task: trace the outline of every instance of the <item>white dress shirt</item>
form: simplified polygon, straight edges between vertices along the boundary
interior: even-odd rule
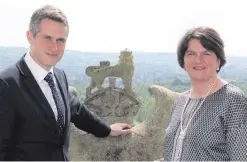
[[[28,52],[25,57],[24,59],[27,65],[34,77],[41,89],[49,103],[54,113],[54,115],[57,121],[57,108],[54,100],[52,94],[51,90],[48,84],[44,79],[49,72],[52,72],[52,74],[54,74],[53,71],[53,68],[50,69],[50,71],[47,71],[44,69],[38,64],[34,61],[29,52]],[[53,79],[56,86],[56,81],[53,75]]]

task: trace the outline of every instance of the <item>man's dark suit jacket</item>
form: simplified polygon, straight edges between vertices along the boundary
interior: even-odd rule
[[[0,73],[0,161],[10,160],[15,161],[20,160],[24,161],[28,160],[37,161],[45,160],[49,161],[54,160],[58,161],[69,160],[69,154],[68,150],[69,144],[69,126],[71,121],[74,125],[80,129],[88,132],[98,137],[105,137],[109,135],[110,131],[110,127],[105,123],[94,115],[78,101],[79,100],[68,91],[68,85],[65,73],[61,70],[54,68],[54,74],[64,100],[66,110],[65,111],[65,132],[63,140],[59,140],[59,136],[53,111],[39,86],[25,62],[23,56],[20,61],[17,62],[17,64],[10,67]]]

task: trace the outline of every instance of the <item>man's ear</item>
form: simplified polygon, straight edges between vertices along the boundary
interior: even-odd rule
[[[27,31],[26,34],[27,39],[29,43],[31,43],[33,39],[33,36],[31,32],[29,31]]]

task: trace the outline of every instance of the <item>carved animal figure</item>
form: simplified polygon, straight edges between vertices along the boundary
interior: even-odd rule
[[[124,88],[128,91],[132,92],[132,80],[134,72],[134,67],[132,51],[126,49],[122,51],[119,57],[119,60],[117,65],[111,66],[109,61],[105,61],[100,63],[102,65],[98,66],[90,66],[86,68],[85,72],[87,76],[91,77],[91,81],[89,86],[87,87],[86,92],[86,97],[88,97],[91,95],[92,91],[96,86],[98,90],[102,90],[103,89],[102,85],[106,77],[119,77],[123,80]]]

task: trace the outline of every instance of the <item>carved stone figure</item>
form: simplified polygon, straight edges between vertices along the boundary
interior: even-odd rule
[[[92,91],[96,86],[98,90],[102,90],[103,89],[102,85],[106,77],[120,77],[123,81],[124,86],[127,91],[132,92],[132,79],[134,72],[134,67],[132,51],[131,51],[127,48],[120,52],[120,54],[118,64],[111,66],[109,61],[106,61],[100,62],[100,66],[90,66],[86,68],[85,72],[87,76],[91,77],[91,82],[89,86],[86,90],[86,98],[87,98],[91,95]]]
[[[111,66],[109,61],[101,61],[99,66],[91,66],[86,69],[86,74],[91,77],[91,82],[89,86],[86,90],[86,98],[84,101],[85,106],[109,124],[120,122],[128,123],[133,126],[134,133],[123,136],[117,137],[97,138],[91,135],[76,129],[72,125],[71,132],[71,144],[70,151],[72,160],[95,161],[93,160],[100,161],[148,161],[161,159],[163,154],[163,142],[165,130],[169,120],[170,108],[178,94],[179,93],[173,92],[166,88],[158,85],[153,85],[148,88],[149,94],[155,98],[155,104],[147,118],[144,122],[135,126],[134,125],[133,121],[141,105],[132,89],[132,79],[134,72],[134,68],[132,52],[126,48],[125,50],[121,51],[118,64]],[[124,89],[115,86],[117,77],[123,79]],[[109,87],[102,87],[103,83],[106,78],[108,78]],[[70,91],[74,92],[76,91],[70,87]],[[97,87],[95,91],[92,90]]]
[[[148,90],[151,96],[155,97],[155,104],[152,110],[146,120],[142,123],[137,125],[133,128],[134,134],[114,138],[112,137],[102,138],[97,138],[89,134],[86,134],[72,128],[71,145],[70,149],[71,155],[71,160],[76,160],[95,161],[93,160],[102,161],[133,161],[153,161],[162,158],[163,152],[163,144],[165,129],[167,125],[169,120],[170,108],[174,101],[176,97],[179,93],[174,92],[164,87],[156,85],[151,85]],[[132,121],[135,114],[129,112],[135,112],[135,109],[132,107],[123,111],[118,111],[115,106],[111,106],[115,109],[94,110],[93,111],[99,114],[109,123],[111,123],[111,120],[116,121]],[[116,96],[115,99],[109,100],[110,104],[116,103]],[[107,93],[106,91],[104,95],[108,95],[110,88]],[[87,103],[93,103],[88,100]],[[126,112],[132,115],[128,116]],[[135,103],[133,100],[129,102]],[[106,110],[107,113],[103,112]]]
[[[133,116],[135,116],[136,115],[139,108],[139,101],[132,95],[126,91],[122,89],[115,86],[116,82],[116,78],[113,78],[109,77],[109,86],[101,90],[98,90],[94,92],[91,96],[85,99],[84,103],[89,109],[100,117],[102,118],[110,124],[121,121],[124,121],[128,123],[132,123],[133,121]]]

